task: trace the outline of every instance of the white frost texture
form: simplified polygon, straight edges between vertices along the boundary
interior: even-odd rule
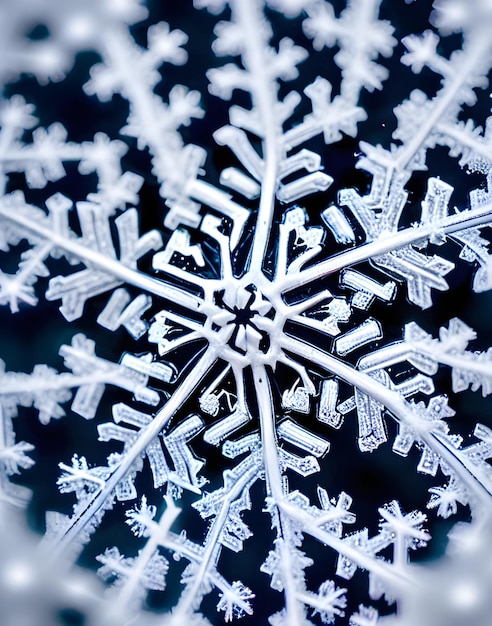
[[[205,626],[237,623],[246,626],[489,626],[492,622],[492,415],[488,396],[492,391],[492,257],[489,251],[492,220],[492,125],[489,74],[492,64],[492,0],[1,0],[0,7],[0,343],[0,623],[5,626]]]

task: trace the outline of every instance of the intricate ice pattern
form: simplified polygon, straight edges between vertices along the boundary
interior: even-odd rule
[[[40,1],[8,0],[0,8],[0,75],[5,95],[0,107],[0,302],[22,318],[31,306],[40,307],[35,331],[41,335],[50,301],[56,301],[65,320],[84,328],[58,348],[65,369],[37,363],[30,373],[0,370],[0,493],[7,506],[26,506],[31,467],[50,463],[50,446],[35,444],[34,412],[46,433],[72,433],[59,462],[58,489],[72,499],[73,511],[46,511],[46,534],[34,563],[5,543],[1,563],[6,625],[19,624],[24,589],[38,624],[49,624],[53,602],[68,605],[89,624],[216,624],[243,618],[247,623],[292,626],[323,623],[355,626],[488,625],[490,619],[492,475],[492,432],[487,415],[460,418],[458,392],[492,392],[492,358],[468,323],[434,307],[438,293],[447,291],[457,267],[479,295],[492,287],[492,260],[488,247],[492,217],[491,118],[474,121],[492,63],[492,5],[490,0],[436,0],[433,7],[375,0],[261,0],[197,0],[175,19],[209,28],[216,16],[207,94],[197,92],[194,70],[178,73],[193,45],[184,31],[166,22],[150,23],[143,0]],[[24,88],[26,72],[43,85],[71,78],[78,51],[95,51],[83,82],[84,98],[101,101],[101,111],[126,110],[118,138],[102,132],[75,142],[61,123],[41,124]],[[403,491],[367,506],[371,492],[351,495],[338,488],[343,467],[362,477],[366,460],[393,449],[394,466],[380,464],[381,479],[392,485],[390,473],[425,474],[429,514],[414,507],[415,498]],[[390,142],[378,144],[363,123],[375,113],[376,91],[392,89],[389,66],[409,84],[393,112],[396,119]],[[414,551],[432,544],[432,531],[443,534],[438,516],[456,521],[446,554],[432,564],[410,564]],[[62,580],[66,575],[79,585],[78,557],[107,582],[107,602],[92,585],[74,601]],[[412,10],[431,15],[428,29],[416,34],[396,32],[386,16]],[[337,145],[357,145],[354,164],[361,173],[355,186],[338,183]],[[347,458],[339,470],[328,463],[334,448],[347,445],[351,424],[357,423],[357,445],[337,453]],[[466,202],[454,188],[459,166],[476,177]],[[42,563],[62,597],[42,593]],[[8,512],[3,533],[26,542],[27,530],[15,530]],[[113,359],[106,348],[112,343],[136,346]],[[67,415],[74,425],[60,432],[52,421]],[[398,331],[393,312],[408,298]],[[147,169],[131,166],[139,150]],[[431,88],[425,90],[413,74],[423,73]],[[437,323],[420,312],[434,309]],[[213,148],[227,157],[211,161]],[[387,59],[402,52],[401,65]]]

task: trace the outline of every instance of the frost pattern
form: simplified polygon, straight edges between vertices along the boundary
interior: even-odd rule
[[[21,319],[37,306],[36,337],[56,303],[65,321],[84,328],[58,348],[65,369],[34,363],[29,374],[2,364],[0,376],[0,489],[2,502],[23,507],[29,499],[32,472],[51,463],[47,445],[34,441],[36,413],[46,438],[80,432],[80,449],[68,444],[59,463],[58,490],[73,503],[46,512],[46,535],[39,549],[54,583],[73,565],[73,585],[81,578],[76,559],[89,560],[107,587],[107,601],[91,581],[99,624],[217,624],[242,618],[247,623],[287,626],[325,623],[355,626],[486,625],[490,611],[490,543],[492,430],[486,415],[460,416],[458,394],[492,393],[492,349],[484,349],[471,325],[438,306],[458,271],[470,280],[475,304],[492,285],[492,258],[489,252],[492,171],[491,122],[480,107],[492,62],[492,8],[489,0],[436,0],[433,9],[375,0],[347,0],[346,6],[321,0],[197,0],[174,18],[214,34],[206,82],[185,66],[194,41],[181,28],[153,18],[140,0],[75,2],[8,0],[0,10],[3,50],[0,73],[5,95],[0,107],[0,251],[0,303]],[[28,93],[52,89],[52,82],[77,80],[85,73],[80,99],[126,120],[76,141],[61,122],[42,123]],[[348,495],[335,464],[351,454],[350,471],[359,475],[391,449],[395,473],[421,474],[430,495],[415,508],[415,498],[402,491],[364,507],[373,492]],[[43,600],[39,560],[19,572],[10,544],[2,546],[6,597],[20,580],[41,625],[59,598]],[[379,91],[402,91],[395,74],[404,76],[405,90],[394,109],[392,133],[370,131]],[[446,555],[428,565],[411,563],[439,527],[439,517],[455,521]],[[390,6],[402,15],[428,11],[430,22],[420,34],[405,33],[386,18]],[[352,150],[357,183],[345,185],[337,159]],[[9,602],[5,619],[18,624],[21,603]],[[476,184],[463,201],[463,171],[474,174]],[[80,71],[76,54],[81,51],[98,54]],[[358,439],[354,448],[339,450],[352,428]],[[73,610],[91,615],[83,593]],[[116,359],[105,356],[112,344],[122,349]],[[396,332],[393,312],[406,311]]]

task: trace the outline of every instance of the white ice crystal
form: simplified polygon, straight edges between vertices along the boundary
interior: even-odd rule
[[[387,626],[488,626],[491,614],[490,519],[492,512],[492,431],[485,398],[492,392],[492,349],[486,347],[492,268],[489,244],[492,215],[492,117],[487,117],[488,75],[492,67],[491,0],[437,0],[433,3],[396,0],[201,0],[157,6],[144,0],[5,0],[0,9],[2,99],[0,103],[0,298],[5,361],[0,372],[0,496],[5,505],[0,571],[0,595],[9,599],[5,619],[13,626],[26,616],[40,624],[88,623],[127,626],[218,624],[241,619],[245,624]],[[34,526],[46,515],[45,538],[34,550],[36,540],[10,516],[12,506],[26,507]],[[448,548],[441,544],[452,526]]]

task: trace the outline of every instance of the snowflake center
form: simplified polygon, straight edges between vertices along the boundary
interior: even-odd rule
[[[222,311],[213,320],[217,327],[222,328],[227,327],[230,332],[228,345],[242,354],[252,356],[259,351],[266,353],[269,347],[268,329],[271,325],[275,314],[274,308],[270,302],[259,290],[255,285],[251,284],[246,287],[240,286],[223,290],[215,294],[215,300]]]

